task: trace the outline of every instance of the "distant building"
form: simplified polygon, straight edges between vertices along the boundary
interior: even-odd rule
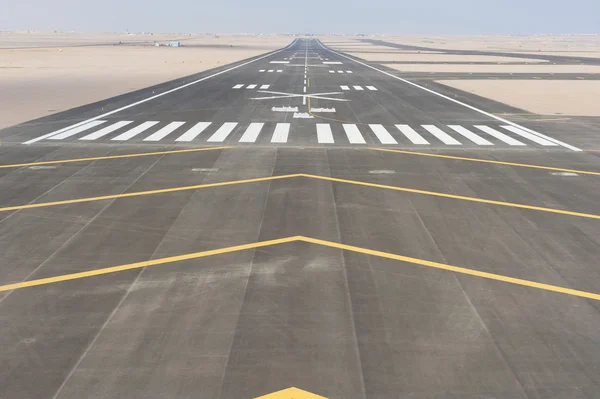
[[[172,47],[181,47],[181,42],[179,41],[171,41],[167,43],[167,46]]]

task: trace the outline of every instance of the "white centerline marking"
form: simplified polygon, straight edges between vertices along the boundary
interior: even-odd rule
[[[179,121],[177,122],[172,122],[166,126],[160,129],[156,132],[144,139],[143,141],[159,141],[186,123],[184,122]]]
[[[264,125],[264,123],[251,123],[245,132],[242,136],[239,141],[240,142],[246,143],[255,142]]]
[[[111,140],[116,141],[125,141],[141,133],[159,123],[158,121],[147,121],[111,139]]]
[[[207,141],[210,142],[223,142],[235,128],[236,127],[238,123],[232,122],[227,122],[222,125]]]
[[[318,143],[328,144],[332,144],[335,142],[334,141],[330,125],[328,124],[317,124],[317,133]]]
[[[286,50],[294,45],[298,39],[295,39],[291,44],[282,49],[264,55],[260,57],[227,69],[172,89],[141,100],[111,111],[86,120],[46,134],[25,142],[22,144],[31,144],[46,139],[55,135],[88,123],[122,111],[138,105],[166,95],[180,90],[220,75],[272,56]]]
[[[355,124],[343,124],[343,128],[350,143],[353,144],[366,144],[366,142],[363,137],[358,128]]]
[[[422,125],[422,127],[428,131],[433,135],[436,137],[445,144],[448,145],[462,145],[462,144],[452,137],[450,136],[435,125]]]
[[[271,143],[286,143],[287,141],[290,128],[290,123],[278,123],[276,126],[274,133],[271,140]]]
[[[179,142],[187,142],[191,141],[195,138],[201,133],[209,126],[211,125],[211,122],[199,122],[178,138],[174,141]]]
[[[80,126],[76,128],[62,133],[52,137],[50,137],[50,139],[55,140],[61,140],[82,132],[102,124],[106,122],[105,120],[96,120],[87,124]]]

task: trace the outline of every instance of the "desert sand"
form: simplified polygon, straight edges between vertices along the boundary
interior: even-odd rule
[[[534,113],[545,115],[599,116],[600,112],[598,101],[600,90],[600,81],[546,80],[440,80],[439,83],[498,101]]]
[[[548,74],[551,73],[558,74],[562,73],[579,74],[600,73],[600,65],[532,65],[499,65],[441,64],[386,64],[384,66],[404,72],[430,72],[453,73],[530,73]]]
[[[507,57],[476,55],[463,55],[441,54],[422,54],[418,53],[404,54],[393,53],[379,54],[369,53],[353,52],[348,54],[370,61],[393,61],[416,62],[437,62],[441,63],[448,62],[462,62],[466,63],[473,62],[513,63],[542,63],[548,61],[534,59]]]
[[[0,41],[0,128],[9,126],[136,90],[217,67],[284,47],[292,42],[293,37],[281,36],[226,36],[142,35],[82,35],[32,33],[12,34],[1,33]],[[152,46],[155,40],[163,43],[180,38],[185,47],[175,48]]]

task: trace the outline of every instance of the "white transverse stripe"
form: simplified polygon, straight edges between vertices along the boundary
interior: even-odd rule
[[[366,144],[366,142],[360,132],[358,128],[355,124],[343,124],[343,127],[348,139],[351,144]]]
[[[50,139],[55,140],[61,140],[90,129],[106,122],[105,120],[96,120],[84,125],[83,125],[71,130],[69,130],[60,134],[50,137]]]
[[[185,122],[181,122],[179,121],[177,122],[172,122],[166,126],[160,129],[156,132],[144,139],[144,141],[159,141],[161,140],[169,134],[176,130],[178,128],[185,124]]]
[[[257,87],[257,86],[256,84],[253,84],[249,85],[245,88],[248,89],[253,89]]]
[[[470,131],[462,126],[458,125],[449,125],[447,126],[463,136],[472,141],[476,144],[479,145],[494,145],[491,142]]]
[[[270,61],[271,64],[289,64],[290,61]]]
[[[267,89],[271,86],[269,85],[263,85],[259,88],[262,89]]]
[[[155,95],[124,106],[89,119],[66,127],[43,135],[23,143],[21,144],[28,145],[40,141],[66,131],[88,123],[122,111],[138,105],[183,89],[196,84],[220,75],[256,62],[279,53],[293,46],[299,39],[295,39],[291,44],[282,49],[264,55],[258,58],[253,59],[249,61],[221,71],[185,84]]]
[[[525,144],[503,133],[496,130],[485,125],[475,125],[475,129],[476,128],[482,131],[511,146],[525,146]]]
[[[147,121],[111,139],[117,141],[125,141],[141,133],[159,123],[158,121]]]
[[[328,124],[317,124],[317,131],[318,143],[331,144],[335,143],[334,142],[334,141],[330,125]]]
[[[512,132],[518,135],[528,139],[543,146],[556,146],[559,144],[554,143],[532,134],[528,132],[513,126],[503,126],[501,127]]]
[[[199,122],[178,138],[174,141],[181,142],[187,142],[191,141],[195,138],[201,133],[209,126],[210,126],[211,122]]]
[[[340,86],[341,89],[345,91],[347,91],[351,89],[347,86]]]
[[[369,125],[374,134],[375,134],[382,144],[397,144],[397,142],[390,134],[385,128],[383,125],[377,124],[371,124]]]
[[[206,141],[211,142],[223,142],[234,129],[237,125],[238,124],[233,122],[223,123],[223,125]]]
[[[287,141],[290,128],[290,123],[278,123],[276,126],[274,133],[271,140],[271,143],[286,143]]]
[[[361,91],[365,90],[360,86],[353,86],[355,90]]]
[[[266,71],[263,69],[261,70],[258,71],[262,73],[263,73]]]
[[[373,91],[377,91],[378,89],[373,86],[366,86],[369,90]]]
[[[397,124],[396,126],[413,144],[426,145],[431,144],[426,140],[412,128],[408,125]]]
[[[78,140],[95,140],[113,132],[133,122],[134,121],[120,121],[113,124],[81,138]]]
[[[423,129],[424,128],[441,141],[445,144],[448,145],[462,145],[462,144],[446,133],[444,132],[436,126],[432,125],[422,125]]]
[[[255,142],[258,136],[264,125],[264,123],[251,123],[242,136],[239,141],[240,142],[246,143]]]
[[[245,85],[241,84],[236,84],[238,85],[233,86],[233,89],[239,89],[243,87]]]

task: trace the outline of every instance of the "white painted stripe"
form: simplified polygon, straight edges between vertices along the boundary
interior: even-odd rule
[[[338,74],[342,74],[345,73],[341,70],[338,70],[337,72]]]
[[[511,146],[524,146],[527,145],[505,134],[490,127],[483,125],[475,125],[475,129],[476,128],[482,131]]]
[[[329,73],[333,73],[332,74],[336,72],[332,70],[330,70]]]
[[[274,70],[268,70],[269,74],[270,73],[274,72]]]
[[[351,144],[366,144],[366,142],[363,137],[358,128],[355,124],[343,124],[343,127],[348,139]]]
[[[239,142],[246,143],[255,142],[264,125],[264,123],[251,123],[242,136],[239,141]]]
[[[269,85],[264,85],[260,86],[260,89],[267,89],[271,86]]]
[[[317,133],[318,143],[328,144],[332,144],[335,142],[334,141],[330,125],[328,124],[317,124]]]
[[[174,88],[127,105],[75,124],[46,134],[25,142],[21,144],[32,144],[39,141],[88,123],[122,111],[138,105],[183,89],[209,79],[256,62],[263,59],[274,55],[286,50],[294,45],[299,39],[295,39],[291,44],[282,49],[264,55],[260,57],[213,74]]]
[[[263,73],[266,71],[263,69],[261,70],[258,71],[262,73]]]
[[[353,86],[355,90],[359,91],[363,91],[364,89],[360,86]]]
[[[206,141],[211,142],[223,142],[235,128],[236,127],[238,123],[230,122],[224,124]]]
[[[253,84],[249,85],[245,88],[248,89],[253,89],[257,87],[257,86],[256,84]]]
[[[435,125],[422,125],[422,127],[428,131],[433,135],[436,137],[445,144],[448,145],[463,145],[458,141],[450,136]]]
[[[89,123],[67,131],[57,135],[50,137],[49,138],[49,139],[54,140],[61,140],[90,129],[102,124],[106,122],[105,120],[94,120],[96,121],[89,122]]]
[[[191,141],[204,131],[210,124],[211,126],[211,122],[199,122],[178,138],[174,141],[181,142],[187,142]]]
[[[501,126],[501,127],[514,133],[518,135],[528,139],[543,146],[557,146],[558,144],[549,141],[528,132],[513,126]]]
[[[120,121],[113,124],[81,138],[78,140],[95,140],[113,132],[133,122],[134,121]]]
[[[275,72],[279,73],[283,72],[283,70],[278,70]]]
[[[345,91],[347,91],[351,89],[347,86],[340,86],[341,89]]]
[[[430,143],[426,140],[411,127],[408,125],[397,124],[396,126],[413,144],[424,145],[429,145]]]
[[[574,151],[583,151],[578,148],[525,127],[475,107],[420,85],[372,66],[327,48],[317,39],[318,44],[324,49],[364,66],[370,68],[395,79],[396,79],[425,91],[460,105],[499,121],[520,129],[557,144]]]
[[[239,89],[243,87],[245,85],[241,84],[238,84],[232,87],[234,89]]]
[[[274,133],[271,140],[271,143],[286,143],[287,141],[290,128],[290,123],[278,123],[276,126]]]
[[[473,142],[478,145],[493,145],[493,143],[470,131],[462,126],[458,125],[448,125],[448,127],[465,137]]]
[[[390,134],[384,126],[380,124],[371,124],[369,125],[374,134],[375,134],[382,144],[397,144],[397,142]]]
[[[354,72],[352,71],[346,71],[346,73],[351,74]]]
[[[172,122],[146,138],[142,141],[159,141],[186,123],[187,122],[183,122],[177,121],[179,122]]]
[[[376,87],[372,86],[366,86],[369,90],[373,91],[377,91],[378,89]]]
[[[290,61],[270,61],[271,64],[289,64]]]
[[[336,64],[343,64],[342,62],[336,61],[326,61],[322,63],[325,64],[329,64],[327,65]]]
[[[147,121],[111,139],[111,140],[116,141],[126,141],[150,128],[159,123],[158,121]]]

